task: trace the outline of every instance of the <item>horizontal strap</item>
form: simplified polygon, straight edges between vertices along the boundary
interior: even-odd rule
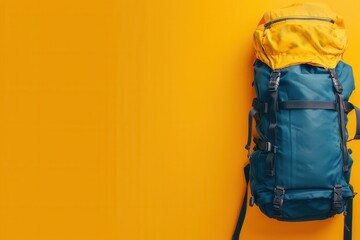
[[[289,101],[285,101],[279,102],[279,109],[318,109],[333,110],[337,110],[336,102],[331,101],[299,100],[287,100]],[[256,97],[253,101],[252,106],[259,112],[263,113],[267,113],[268,111],[268,103],[266,102],[261,102]],[[350,102],[344,101],[344,110],[347,114],[348,113],[354,109],[354,107]]]
[[[333,110],[337,110],[336,102],[330,101],[320,101],[302,100],[291,100],[287,101],[279,102],[279,109],[318,109]]]

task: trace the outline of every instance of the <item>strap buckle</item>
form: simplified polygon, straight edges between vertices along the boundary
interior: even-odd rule
[[[249,206],[253,207],[255,203],[255,199],[254,196],[252,196],[250,197]]]
[[[342,185],[335,185],[334,189],[334,193],[333,200],[332,209],[335,211],[339,211],[337,210],[341,209],[343,200],[343,190]]]
[[[337,93],[342,93],[343,89],[343,88],[338,78],[338,76],[335,70],[336,69],[330,69],[330,74],[333,84],[334,87]]]
[[[268,90],[271,92],[277,91],[279,85],[280,79],[280,75],[281,75],[279,70],[274,70],[270,75],[270,77],[268,85]]]
[[[275,209],[273,210],[280,211],[283,204],[283,199],[285,194],[285,190],[284,187],[277,186],[274,191],[273,208]]]
[[[271,146],[272,146],[270,142],[265,142],[265,151],[270,152],[271,150]]]
[[[277,151],[277,147],[272,145],[271,142],[265,142],[264,149],[264,151],[269,152],[271,152],[276,153]]]

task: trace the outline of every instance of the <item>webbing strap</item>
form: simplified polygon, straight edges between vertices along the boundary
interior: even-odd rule
[[[338,103],[339,107],[339,121],[341,136],[342,143],[341,145],[342,149],[343,161],[343,171],[346,172],[349,170],[348,156],[347,141],[346,132],[346,128],[345,115],[343,101],[344,103],[344,98],[342,94],[337,94]]]
[[[344,218],[344,226],[343,239],[346,240],[352,240],[352,227],[353,209],[353,197],[349,198],[346,203],[344,213],[345,217]],[[351,184],[350,186],[352,191],[353,191]]]
[[[342,87],[337,74],[336,73],[335,69],[330,69],[330,74],[332,81],[335,93],[337,104],[339,127],[341,139],[341,146],[343,162],[343,171],[346,172],[349,170],[348,157],[347,141],[346,136],[345,114],[344,105],[344,98],[342,94]]]
[[[344,109],[345,113],[349,113],[350,112],[354,109],[356,109],[356,107],[351,103],[347,101],[344,101]]]
[[[352,112],[350,111],[355,110],[356,116],[356,130],[354,138],[348,141],[355,140],[356,140],[360,139],[360,109],[355,106],[352,104],[348,102],[347,103],[346,105],[345,103],[345,112]]]
[[[332,203],[331,216],[332,216],[338,213],[339,210],[341,209],[343,201],[343,189],[341,184],[337,185],[336,184],[333,190],[333,199]]]
[[[247,164],[244,169],[244,174],[246,182],[246,188],[244,197],[239,215],[236,227],[233,234],[232,239],[233,240],[239,240],[239,236],[244,222],[247,208],[247,204],[248,188],[249,179],[250,171],[250,166],[251,165]]]
[[[289,101],[284,101],[278,102],[278,109],[281,110],[302,109],[317,109],[332,110],[337,111],[338,107],[336,101],[328,101],[306,100],[287,100]],[[266,102],[262,102],[255,98],[253,101],[252,105],[258,112],[262,114],[264,113],[268,113],[268,103]],[[344,109],[345,113],[349,113],[351,111],[356,108],[349,102],[344,100]]]
[[[284,200],[285,191],[284,187],[280,186],[277,186],[274,190],[273,207],[274,214],[274,218],[279,219],[277,220],[282,220],[282,215],[281,211]]]
[[[275,154],[274,152],[268,152],[267,157],[266,155],[265,161],[266,175],[270,176],[274,176],[275,174],[274,160]]]
[[[331,110],[335,110],[337,109],[337,105],[336,102],[328,101],[319,101],[301,100],[287,100],[289,101],[279,102],[279,109],[320,109]]]
[[[278,99],[278,88],[280,81],[280,76],[281,74],[279,70],[275,70],[271,73],[268,85],[268,91],[270,99],[269,106],[269,139],[272,146],[276,149],[276,145],[277,133],[276,129],[277,125],[277,121]],[[266,168],[266,174],[269,176],[275,176],[274,161],[275,155],[275,151],[271,151],[273,152],[269,152],[265,160]]]
[[[252,123],[253,117],[257,114],[257,110],[253,107],[250,111],[248,117],[248,135],[247,144],[245,145],[245,149],[249,150],[248,151],[248,158],[250,155],[251,140],[252,136]]]
[[[329,69],[335,92],[341,94],[343,90],[342,86],[339,80],[339,78],[335,70],[336,69]]]

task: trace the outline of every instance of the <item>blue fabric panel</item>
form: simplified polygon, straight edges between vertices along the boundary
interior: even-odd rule
[[[285,199],[282,209],[283,219],[289,221],[303,221],[327,218],[331,209],[331,204],[334,185],[342,184],[344,201],[352,195],[348,185],[350,173],[342,173],[342,153],[340,147],[340,134],[337,111],[318,109],[292,109],[288,110],[278,110],[277,115],[277,152],[275,156],[275,177],[265,175],[265,164],[266,152],[255,151],[250,158],[251,170],[250,182],[255,201],[263,212],[273,218],[272,202],[275,186],[281,186],[285,188]],[[287,67],[281,70],[280,84],[278,89],[279,101],[296,100],[307,100],[336,101],[331,78],[328,69],[304,64]],[[254,82],[257,98],[262,102],[269,102],[268,85],[269,77],[272,70],[265,64],[257,60],[254,66]],[[352,68],[344,62],[339,62],[335,70],[343,87],[343,94],[346,102],[354,89],[354,82]],[[267,114],[263,114],[256,127],[262,141],[269,141],[269,122]],[[352,163],[351,155],[349,156],[350,167]],[[339,212],[343,211],[342,207]]]

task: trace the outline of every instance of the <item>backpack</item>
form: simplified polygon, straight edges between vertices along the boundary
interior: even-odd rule
[[[248,140],[245,147],[248,151],[249,163],[244,169],[246,183],[250,182],[251,194],[249,206],[257,205],[266,216],[282,221],[297,222],[327,219],[337,214],[344,213],[344,240],[351,240],[352,210],[352,200],[355,195],[352,187],[349,183],[352,164],[351,149],[347,149],[348,133],[346,128],[348,112],[356,110],[357,123],[355,139],[360,139],[360,110],[348,101],[354,87],[354,79],[351,66],[341,60],[347,45],[345,30],[342,18],[324,5],[312,3],[298,4],[265,13],[254,34],[254,46],[257,59],[254,65],[254,79],[253,84],[257,96],[253,100],[248,121]],[[238,240],[245,216],[248,198],[247,188],[232,240]],[[255,118],[257,135],[253,140],[254,144],[253,151],[249,152],[252,136],[252,122]]]

